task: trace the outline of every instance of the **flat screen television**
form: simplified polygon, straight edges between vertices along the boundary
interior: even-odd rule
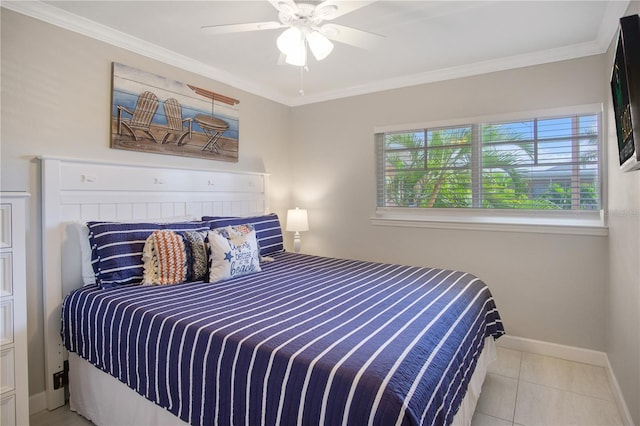
[[[621,18],[611,81],[612,100],[614,109],[620,166],[622,170],[627,171],[640,169],[640,18],[637,14]]]

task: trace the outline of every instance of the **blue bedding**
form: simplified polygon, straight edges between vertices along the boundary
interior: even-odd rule
[[[62,338],[67,349],[74,352],[160,406],[193,425],[321,424],[326,425],[450,425],[464,396],[486,336],[500,337],[505,332],[488,287],[476,277],[462,272],[319,257],[292,253],[274,254],[275,261],[262,263],[263,272],[216,283],[189,283],[170,286],[129,285],[107,290],[88,285],[69,294],[63,305]]]

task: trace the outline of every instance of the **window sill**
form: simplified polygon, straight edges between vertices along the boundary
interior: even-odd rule
[[[463,230],[494,231],[598,236],[608,236],[608,228],[605,224],[602,212],[559,212],[503,211],[466,209],[462,211],[455,209],[434,209],[429,211],[398,208],[377,208],[375,216],[370,219],[373,226],[388,226]]]

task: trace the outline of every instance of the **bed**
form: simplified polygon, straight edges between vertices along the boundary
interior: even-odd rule
[[[493,341],[505,332],[489,289],[480,279],[464,272],[338,259],[284,252],[278,244],[264,243],[273,239],[272,226],[268,236],[256,225],[256,237],[268,251],[260,253],[259,270],[211,283],[198,281],[172,285],[138,285],[126,282],[115,285],[83,284],[77,275],[70,286],[62,278],[46,285],[56,297],[44,303],[58,318],[57,354],[52,354],[56,362],[69,350],[71,407],[98,424],[408,424],[469,424],[488,364],[495,355]],[[131,196],[107,175],[126,179],[127,165],[96,165],[56,159],[43,159],[43,175],[56,180],[54,202],[45,203],[45,229],[56,228],[57,244],[72,246],[68,224],[79,221],[135,219],[111,216],[118,211],[130,212]],[[167,209],[164,216],[196,212],[192,227],[227,229],[223,218],[233,217],[236,224],[268,217],[267,175],[238,176],[225,173],[214,181],[223,180],[231,190],[201,191],[156,190],[154,198],[171,199],[177,196],[190,198],[176,203],[190,207]],[[209,172],[155,169],[149,170],[149,182],[164,181],[166,174],[193,187],[193,176],[212,182]],[[108,180],[98,192],[64,188],[85,180],[91,169],[91,182]],[[91,204],[110,204],[108,218],[96,216]],[[149,197],[148,187],[134,188],[136,204]],[[233,183],[244,179],[252,183],[247,186]],[[186,172],[190,179],[176,178]],[[146,212],[139,220],[154,216]]]

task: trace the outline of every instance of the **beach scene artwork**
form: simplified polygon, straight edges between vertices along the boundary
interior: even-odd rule
[[[113,62],[111,148],[193,157],[232,162],[238,162],[239,144],[239,101],[227,96],[140,70],[118,63]]]

